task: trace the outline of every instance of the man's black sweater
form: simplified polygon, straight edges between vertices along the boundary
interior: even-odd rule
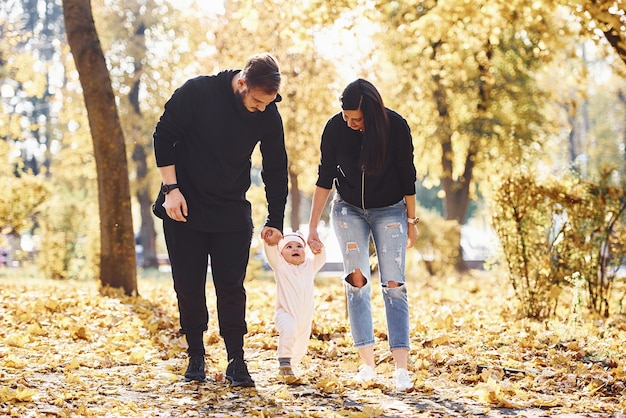
[[[167,103],[153,135],[157,167],[175,165],[178,185],[188,204],[187,227],[209,232],[225,232],[243,230],[251,225],[251,206],[245,195],[250,186],[251,154],[259,141],[263,159],[262,177],[264,181],[269,213],[266,225],[282,230],[287,193],[287,161],[282,120],[275,103],[280,100],[280,96],[262,112],[249,112],[234,92],[231,82],[239,70],[227,70],[216,75],[193,78],[177,89]],[[164,196],[160,193],[154,205],[154,213],[161,218],[167,217],[163,208]]]

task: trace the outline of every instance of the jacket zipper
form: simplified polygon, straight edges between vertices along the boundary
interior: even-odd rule
[[[364,191],[365,186],[364,183],[365,179],[364,175],[364,171],[362,169],[362,182],[361,193],[362,209],[365,210]]]

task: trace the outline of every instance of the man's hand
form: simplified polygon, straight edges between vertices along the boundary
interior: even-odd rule
[[[261,237],[268,245],[272,246],[277,245],[282,237],[282,233],[277,228],[266,226],[264,226],[261,232]]]
[[[188,216],[188,210],[186,201],[179,189],[174,189],[165,195],[165,201],[163,204],[167,214],[171,219],[182,222],[186,222],[187,221],[186,217]]]

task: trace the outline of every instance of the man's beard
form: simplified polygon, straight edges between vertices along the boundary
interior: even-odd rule
[[[242,91],[237,90],[234,92],[236,97],[240,102],[243,108],[247,111],[251,113],[253,113],[257,112],[257,109],[251,110],[245,105],[244,99],[248,93],[248,89],[247,88]]]

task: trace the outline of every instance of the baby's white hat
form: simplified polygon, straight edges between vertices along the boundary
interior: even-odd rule
[[[285,234],[278,244],[278,251],[281,252],[287,243],[292,242],[299,242],[305,247],[306,247],[306,243],[304,237],[301,233],[300,231],[295,231],[297,232]]]

